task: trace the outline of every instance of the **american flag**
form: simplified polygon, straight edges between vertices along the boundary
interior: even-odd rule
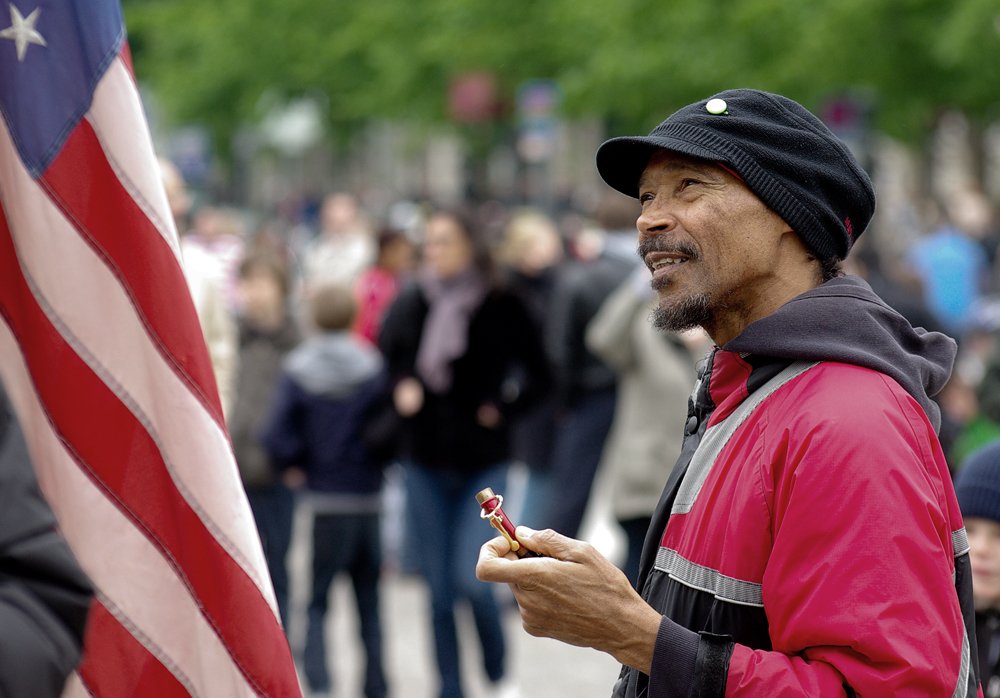
[[[83,664],[67,684],[66,695],[111,698],[130,696],[300,696],[300,691],[261,548],[231,450],[208,354],[180,263],[178,241],[134,79],[119,0],[18,0],[0,3],[0,369],[26,434],[41,484],[67,540],[98,591],[88,624]]]

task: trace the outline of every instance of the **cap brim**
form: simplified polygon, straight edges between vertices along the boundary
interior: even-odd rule
[[[673,137],[648,136],[644,137],[621,137],[610,139],[601,145],[596,156],[596,164],[600,175],[608,185],[620,192],[634,198],[638,198],[638,184],[651,156],[658,150],[668,150],[706,161],[728,163],[728,158],[704,148]]]

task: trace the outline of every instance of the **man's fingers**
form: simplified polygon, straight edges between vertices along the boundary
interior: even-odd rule
[[[586,552],[592,549],[588,544],[563,536],[551,530],[537,531],[524,527],[518,527],[516,533],[518,540],[529,550],[542,554],[552,560],[539,560],[535,558],[527,558],[519,559],[511,549],[508,541],[503,537],[495,538],[482,546],[476,570],[477,578],[483,581],[508,583],[513,585],[534,586],[543,572],[542,568],[535,566],[540,563],[546,568],[557,561],[576,562],[584,561],[587,557]]]
[[[502,536],[497,536],[488,541],[482,546],[480,554],[480,562],[484,559],[493,560],[491,559],[502,558],[511,551],[510,545],[506,538]]]
[[[570,561],[576,560],[580,556],[581,546],[587,545],[579,541],[562,535],[550,529],[538,531],[520,525],[516,530],[516,536],[528,549],[559,560]]]
[[[511,550],[510,545],[506,538],[499,536],[484,544],[481,548],[479,559],[476,568],[476,573],[478,580],[490,582],[512,582],[511,576],[510,563],[517,560],[516,554]]]

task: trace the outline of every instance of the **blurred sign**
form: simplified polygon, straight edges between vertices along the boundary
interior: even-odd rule
[[[870,101],[854,95],[837,95],[828,100],[819,111],[820,118],[834,134],[844,142],[853,153],[863,167],[867,166],[869,157],[868,148],[868,132],[871,108]]]
[[[476,72],[462,75],[453,79],[449,88],[448,102],[450,118],[454,121],[460,123],[477,123],[491,120],[498,114],[498,106],[496,80],[491,73],[483,72]]]
[[[213,153],[213,147],[211,133],[207,127],[197,124],[190,124],[174,131],[169,140],[169,158],[177,166],[186,182],[191,185],[198,186],[204,183],[208,178],[211,168]]]
[[[265,141],[290,157],[300,155],[321,141],[324,135],[324,119],[323,108],[314,98],[307,96],[290,101],[287,105],[278,105],[269,110],[262,122],[260,128]]]
[[[835,134],[855,132],[864,127],[864,110],[862,105],[856,100],[849,97],[838,97],[828,102],[822,112],[822,120]]]
[[[561,93],[556,83],[550,80],[532,80],[522,84],[517,91],[517,104],[518,118],[523,122],[528,122],[549,119],[553,117],[561,102]]]
[[[537,164],[548,160],[554,155],[558,123],[555,116],[563,98],[556,82],[549,80],[532,80],[521,85],[517,92],[517,112],[519,124],[519,132],[517,150],[521,158],[529,164]]]

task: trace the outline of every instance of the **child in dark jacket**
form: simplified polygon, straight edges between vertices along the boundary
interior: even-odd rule
[[[986,698],[1000,698],[1000,441],[994,441],[975,452],[962,464],[955,477],[955,489],[967,532],[975,608],[979,672],[982,694]]]
[[[286,358],[276,397],[262,440],[275,462],[284,468],[300,468],[305,471],[306,489],[304,497],[315,513],[313,532],[313,581],[303,662],[307,681],[314,696],[329,694],[331,686],[326,661],[324,626],[329,588],[337,571],[348,571],[353,582],[367,657],[365,692],[366,698],[384,698],[387,689],[382,666],[378,594],[380,559],[379,513],[381,498],[382,473],[369,454],[362,435],[368,413],[384,391],[383,363],[378,350],[349,332],[356,306],[349,289],[333,286],[317,290],[312,300],[312,315],[320,333],[304,342]]]
[[[245,258],[239,269],[239,286],[244,302],[243,314],[236,319],[239,335],[239,356],[234,403],[229,412],[227,421],[235,457],[263,546],[282,622],[287,632],[288,578],[285,560],[290,546],[293,525],[294,495],[281,478],[259,440],[259,432],[268,414],[284,358],[300,342],[300,333],[287,308],[288,273],[285,264],[274,255],[258,253]]]

